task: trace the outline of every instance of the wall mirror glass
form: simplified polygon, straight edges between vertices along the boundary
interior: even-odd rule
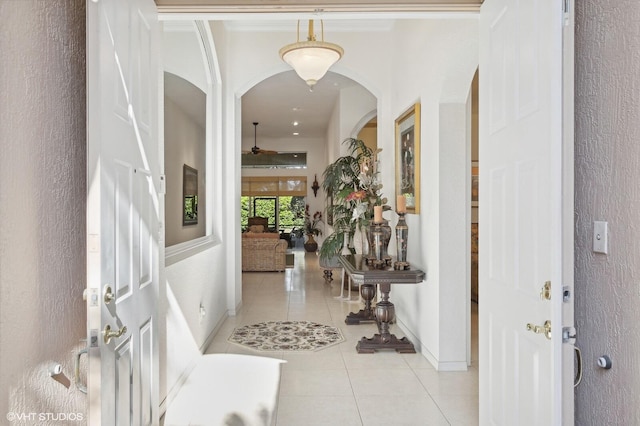
[[[185,164],[183,167],[183,225],[194,225],[198,223],[198,170]]]

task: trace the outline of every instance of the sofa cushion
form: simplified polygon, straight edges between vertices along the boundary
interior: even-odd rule
[[[263,225],[251,225],[249,228],[249,232],[256,233],[262,233],[266,230],[265,229]]]
[[[279,239],[280,237],[278,233],[260,232],[261,233],[251,232],[247,232],[242,234],[243,239],[244,238],[263,239]]]

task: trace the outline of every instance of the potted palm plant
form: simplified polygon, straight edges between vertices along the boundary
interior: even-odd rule
[[[347,138],[343,143],[347,144],[349,149],[348,154],[337,159],[332,163],[328,165],[323,174],[323,190],[328,194],[333,194],[333,203],[330,212],[333,216],[333,231],[324,241],[320,250],[320,260],[326,262],[340,252],[347,242],[352,239],[357,229],[364,230],[369,224],[373,218],[373,206],[378,205],[383,206],[383,211],[391,208],[386,205],[387,199],[381,196],[382,185],[378,178],[377,163],[377,155],[381,150],[375,151],[365,145],[364,141],[353,138]]]

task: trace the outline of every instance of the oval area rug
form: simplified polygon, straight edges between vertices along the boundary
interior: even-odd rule
[[[341,342],[345,340],[339,328],[320,324],[309,321],[269,321],[235,328],[228,340],[229,341],[260,351],[315,351]]]

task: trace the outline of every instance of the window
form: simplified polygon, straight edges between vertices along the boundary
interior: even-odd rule
[[[255,155],[251,153],[242,153],[241,160],[242,168],[266,168],[275,169],[279,168],[286,169],[306,169],[307,165],[307,156],[306,152],[301,152],[279,153],[276,152],[272,153],[262,153],[258,155]]]
[[[307,190],[307,180],[306,176],[242,176],[242,196],[282,196],[286,195],[297,196],[306,196]]]
[[[304,222],[305,197],[301,196],[261,197],[241,196],[241,223],[242,229],[246,229],[248,225],[248,217],[259,216],[268,218],[268,222],[269,230],[273,232],[291,233],[292,230],[298,229],[302,229]]]

